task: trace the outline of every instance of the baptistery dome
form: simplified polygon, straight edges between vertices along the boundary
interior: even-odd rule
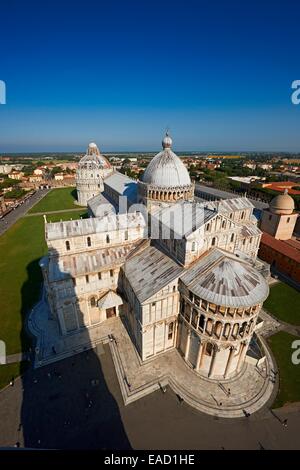
[[[87,201],[98,194],[103,190],[103,179],[113,172],[112,168],[109,162],[100,152],[96,144],[94,143],[90,143],[86,153],[79,162],[76,174],[76,186],[77,190],[78,204],[83,205],[87,205]]]
[[[172,143],[172,139],[167,133],[162,142],[163,150],[156,155],[151,161],[147,167],[142,178],[142,182],[160,187],[162,188],[186,186],[191,185],[191,182],[189,174],[186,168],[180,159],[171,149]]]
[[[78,165],[78,169],[105,169],[111,168],[111,166],[108,160],[102,155],[101,154],[96,144],[94,143],[90,143],[88,147],[87,151],[84,157],[81,158]]]

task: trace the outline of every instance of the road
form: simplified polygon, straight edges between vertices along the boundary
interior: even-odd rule
[[[16,222],[22,217],[38,202],[51,190],[49,189],[38,189],[35,194],[25,201],[25,202],[5,216],[0,220],[0,236],[4,233]]]
[[[264,409],[247,418],[223,419],[203,414],[178,401],[177,397],[168,387],[166,393],[157,391],[127,406],[124,406],[109,347],[105,345],[98,355],[94,349],[42,368],[28,371],[22,379],[16,380],[13,387],[8,387],[0,393],[0,446],[13,446],[18,442],[20,447],[68,449],[214,449],[300,449],[300,404],[280,409],[274,412]],[[287,418],[287,427],[283,424]]]

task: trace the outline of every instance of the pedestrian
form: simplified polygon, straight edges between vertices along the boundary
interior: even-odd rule
[[[282,423],[284,427],[287,427],[288,420],[286,419],[284,419]]]
[[[231,390],[232,389],[228,388],[228,396],[232,395],[231,394]]]

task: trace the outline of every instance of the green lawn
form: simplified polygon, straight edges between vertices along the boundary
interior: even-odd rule
[[[280,380],[280,389],[274,404],[273,405],[274,408],[280,407],[287,403],[300,401],[300,364],[296,365],[292,363],[292,355],[296,350],[291,348],[293,341],[300,340],[300,338],[289,334],[285,332],[279,332],[268,339],[268,342],[272,350],[279,368]],[[297,355],[300,359],[300,354]]]
[[[76,188],[72,187],[65,188],[53,189],[39,202],[29,211],[30,213],[45,212],[56,211],[60,210],[73,209],[80,207],[75,204],[76,196]]]
[[[22,374],[26,370],[28,363],[27,364],[23,362],[21,363],[16,363],[12,364],[0,365],[0,390],[4,387],[8,385],[13,377],[15,378]]]
[[[42,278],[38,263],[39,258],[45,254],[46,250],[46,246],[44,238],[44,225],[42,216],[35,217],[24,217],[17,222],[5,233],[0,238],[0,315],[1,339],[6,342],[7,354],[13,354],[25,350],[28,346],[28,340],[22,328],[23,318],[26,312],[38,299]]]
[[[270,295],[264,303],[264,308],[280,320],[295,325],[300,325],[300,292],[296,290],[284,283],[278,283],[270,288]]]

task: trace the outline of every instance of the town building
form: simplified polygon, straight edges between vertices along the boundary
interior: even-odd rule
[[[263,210],[260,225],[260,227],[263,232],[259,252],[259,256],[264,260],[270,264],[272,268],[288,276],[295,281],[300,283],[300,243],[293,235],[297,220],[299,214],[294,211],[294,201],[285,188],[284,193],[277,196],[271,201],[269,208]]]

